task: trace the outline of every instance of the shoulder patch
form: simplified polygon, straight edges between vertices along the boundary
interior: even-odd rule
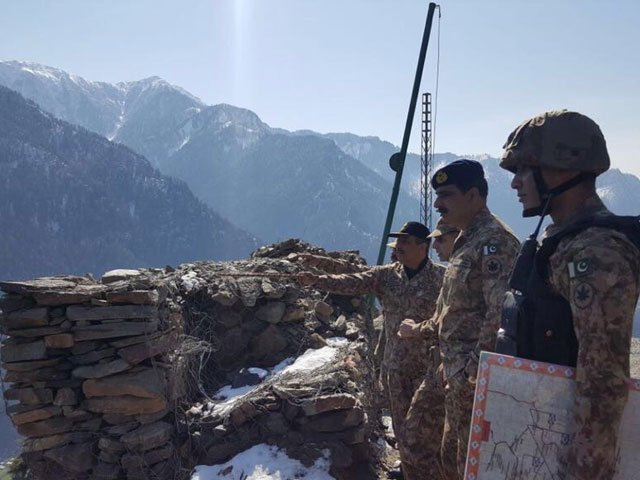
[[[490,274],[495,275],[499,273],[502,269],[502,263],[497,259],[493,258],[489,258],[483,262],[483,270]]]
[[[592,259],[588,258],[573,262],[569,262],[567,265],[569,277],[571,279],[578,278],[590,275],[593,270],[593,264]]]
[[[496,255],[500,253],[500,250],[498,245],[494,243],[488,243],[490,244],[485,244],[483,247],[483,253],[485,256],[492,255]]]
[[[594,297],[594,290],[591,284],[584,282],[580,282],[575,288],[572,296],[573,302],[577,307],[581,309],[585,309],[589,307],[593,301]]]

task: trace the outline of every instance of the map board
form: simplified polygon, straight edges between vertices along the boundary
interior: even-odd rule
[[[573,404],[575,396],[575,371],[571,368],[491,353],[482,351],[476,389],[464,480],[558,480],[558,461],[565,455],[572,441],[571,429]],[[618,464],[615,480],[640,479],[640,457],[636,451],[640,442],[640,380],[631,379],[630,384],[630,393],[621,424],[618,440]]]

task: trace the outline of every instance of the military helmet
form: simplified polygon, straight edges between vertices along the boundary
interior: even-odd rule
[[[527,120],[517,127],[509,136],[505,144],[500,166],[505,169],[514,171],[518,165],[527,165],[537,167],[580,171],[598,175],[609,169],[610,161],[604,137],[598,125],[588,117],[579,113],[562,110],[546,112]]]

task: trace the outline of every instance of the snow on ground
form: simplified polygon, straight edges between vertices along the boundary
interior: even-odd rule
[[[247,370],[259,376],[264,381],[272,379],[278,375],[299,371],[309,371],[323,366],[330,362],[334,361],[339,351],[337,347],[344,345],[349,342],[347,339],[340,337],[327,338],[327,346],[317,349],[308,349],[301,355],[295,359],[289,357],[268,370],[252,367]],[[259,387],[261,384],[256,385],[249,385],[233,388],[232,385],[226,385],[219,389],[212,397],[216,400],[223,400],[220,402],[215,402],[211,409],[213,415],[218,415],[222,416],[232,409],[236,402]],[[183,282],[196,281],[200,279],[192,277],[188,274],[182,277]]]
[[[297,460],[289,458],[284,450],[264,444],[254,446],[247,450],[238,454],[226,463],[214,466],[197,466],[190,480],[212,480],[216,479],[231,480],[292,480],[296,479],[315,480],[335,480],[328,472],[331,464],[328,450],[323,451],[323,456],[316,460],[314,464],[307,468]]]

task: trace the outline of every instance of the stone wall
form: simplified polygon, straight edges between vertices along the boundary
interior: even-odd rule
[[[5,377],[5,397],[10,403],[7,411],[20,434],[25,437],[22,456],[32,478],[152,478],[154,473],[163,478],[172,478],[175,470],[174,421],[172,406],[178,395],[171,387],[167,374],[180,325],[179,313],[173,312],[166,300],[167,289],[157,285],[138,271],[128,272],[116,271],[103,277],[101,284],[88,277],[45,278],[27,282],[3,282],[0,286],[7,294],[2,301],[2,331],[7,336],[0,351]]]
[[[296,273],[310,269],[319,273],[361,269],[362,259],[353,253],[328,253],[293,240],[258,250],[250,260],[235,262],[200,262],[171,269],[112,271],[98,282],[89,277],[53,277],[24,282],[0,282],[0,287],[6,294],[0,301],[0,325],[5,336],[0,353],[5,374],[5,397],[12,404],[6,409],[24,440],[21,456],[32,478],[152,478],[167,479],[188,478],[195,464],[215,465],[260,442],[285,448],[289,455],[310,462],[329,451],[335,479],[354,478],[352,470],[366,468],[375,460],[375,443],[369,440],[378,415],[376,408],[370,308],[363,297],[340,297],[297,286]],[[305,355],[313,360],[301,370],[284,366]],[[244,389],[242,395],[223,397],[219,392],[235,388]]]

